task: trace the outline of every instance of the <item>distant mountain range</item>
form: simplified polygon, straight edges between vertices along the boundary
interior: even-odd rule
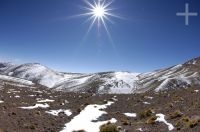
[[[158,70],[151,72],[145,73],[139,74],[141,73],[119,72],[104,72],[87,74],[77,73],[70,73],[58,72],[51,69],[47,67],[37,63],[31,63],[19,65],[14,64],[10,63],[0,63],[0,81],[4,84],[8,83],[13,85],[34,87],[35,85],[39,85],[44,86],[51,89],[63,91],[87,92],[96,93],[138,93],[149,91],[156,91],[168,89],[181,88],[185,88],[195,86],[200,86],[200,57],[191,60],[183,64],[181,64],[164,69]]]

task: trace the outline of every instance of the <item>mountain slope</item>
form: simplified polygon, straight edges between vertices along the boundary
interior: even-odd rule
[[[46,87],[58,90],[71,91],[78,91],[85,92],[83,91],[92,92],[111,93],[115,92],[122,93],[129,93],[133,91],[134,85],[137,79],[137,73],[119,72],[109,72],[99,73],[89,74],[67,73],[57,72],[40,64],[36,63],[31,63],[19,65],[15,65],[10,63],[0,63],[0,74],[8,76],[13,77],[13,81],[19,78],[31,81],[34,83],[46,86]]]
[[[146,91],[151,89],[155,89],[157,91],[172,88],[178,88],[176,87],[183,88],[188,87],[196,85],[200,85],[200,58],[195,58],[183,64],[178,65],[168,68],[147,73],[141,74],[137,77],[139,77],[140,90],[137,91]]]
[[[16,65],[8,63],[1,63],[0,66],[0,74],[10,76],[27,80],[32,81],[39,84],[46,86],[50,88],[54,86],[57,83],[65,80],[74,76],[76,76],[76,74],[66,74],[58,72],[55,71],[40,64],[36,63],[31,63],[19,65]]]
[[[184,88],[194,86],[200,86],[200,58],[195,58],[183,64],[178,65],[164,69],[158,70],[152,72],[139,74],[140,73],[120,72],[105,72],[88,74],[72,73],[68,73],[58,72],[51,69],[47,67],[37,63],[31,63],[19,65],[15,65],[10,63],[0,63],[0,80],[4,80],[9,78],[9,80],[13,80],[13,82],[28,83],[27,85],[39,84],[47,87],[52,89],[64,91],[86,92],[97,93],[132,93],[149,91],[153,90],[157,91],[161,90],[179,88]]]
[[[105,72],[101,73],[97,73],[85,75],[83,75],[71,78],[62,82],[63,83],[56,83],[59,85],[55,85],[54,88],[58,90],[73,91],[97,93],[130,93],[134,90],[137,79],[138,80],[137,76],[138,74],[137,73],[119,72]]]

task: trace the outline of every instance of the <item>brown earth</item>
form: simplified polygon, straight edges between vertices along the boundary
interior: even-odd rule
[[[0,132],[56,132],[62,130],[66,123],[67,123],[83,109],[89,104],[102,104],[106,103],[106,100],[111,100],[116,102],[104,110],[109,114],[101,116],[98,120],[105,120],[113,118],[116,118],[117,120],[116,126],[120,126],[128,132],[137,132],[139,127],[146,132],[167,132],[168,130],[167,126],[163,123],[155,122],[155,114],[161,113],[167,116],[164,118],[170,123],[172,123],[175,129],[171,131],[196,132],[200,132],[200,91],[195,93],[195,90],[200,90],[199,87],[183,89],[170,90],[158,93],[149,92],[149,93],[138,94],[134,94],[106,95],[101,95],[82,93],[71,93],[55,91],[50,90],[43,88],[37,88],[19,87],[8,85],[4,85],[0,90],[0,100],[5,102],[0,103]],[[52,99],[56,102],[47,102],[51,106],[48,108],[39,108],[30,110],[18,108],[24,106],[32,106],[36,104],[38,98],[43,99]],[[60,113],[59,116],[54,116],[47,113],[44,111],[52,110],[56,110],[59,109],[69,109],[72,111],[72,115],[68,117],[67,115]],[[122,113],[136,113],[138,117],[127,117]],[[116,96],[117,101],[112,98]],[[145,101],[151,104],[144,104]],[[16,95],[21,97],[15,97]],[[153,97],[152,99],[149,97]]]

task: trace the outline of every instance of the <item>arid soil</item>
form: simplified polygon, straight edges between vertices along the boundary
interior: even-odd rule
[[[175,128],[171,131],[196,132],[200,132],[200,92],[200,88],[198,87],[183,89],[170,90],[157,93],[151,92],[141,94],[117,95],[100,95],[84,93],[70,93],[58,91],[49,90],[45,88],[38,88],[18,87],[9,85],[5,85],[0,88],[0,101],[2,101],[0,104],[0,132],[57,132],[63,129],[66,123],[70,122],[74,116],[78,115],[87,105],[92,104],[104,104],[108,101],[113,101],[114,103],[105,110],[108,114],[102,116],[98,119],[103,121],[113,118],[117,119],[116,126],[121,126],[124,131],[131,132],[135,132],[139,131],[139,129],[145,132],[165,132],[169,131],[167,125],[163,123],[154,121],[158,118],[154,115],[161,113],[164,114],[167,122],[171,123]],[[47,104],[51,107],[46,108],[24,109],[19,107],[32,106],[39,103],[36,101],[44,99],[50,99],[56,101],[52,102],[40,103],[41,104]],[[72,115],[68,116],[61,112],[58,116],[54,116],[45,112],[51,110],[56,110],[59,109],[67,109],[71,111]],[[135,113],[138,115],[135,117],[128,117],[123,114],[125,113]]]

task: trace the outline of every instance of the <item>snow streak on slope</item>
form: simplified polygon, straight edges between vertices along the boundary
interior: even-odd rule
[[[120,72],[116,72],[109,78],[104,78],[105,83],[99,88],[99,92],[114,93],[132,93],[132,91],[133,91],[137,88],[137,84],[138,78],[137,76],[139,73]]]
[[[9,63],[3,63],[1,64],[0,65],[0,73],[2,74],[11,76],[24,79],[31,81],[35,82],[33,83],[38,83],[40,84],[48,87],[51,88],[57,84],[58,82],[62,82],[71,78],[75,76],[75,77],[79,75],[75,74],[67,74],[54,71],[46,67],[36,63],[32,63],[20,65],[13,65]]]
[[[137,77],[139,77],[140,87],[141,87],[140,91],[144,91],[143,92],[150,89],[155,89],[156,91],[168,89],[173,88],[184,88],[195,85],[200,85],[200,64],[199,66],[200,59],[198,58],[197,58],[186,63],[177,65],[172,67],[147,73],[141,74]]]
[[[14,70],[12,75],[15,75],[13,76],[18,77],[33,81],[35,81],[41,84],[42,85],[52,88],[51,87],[55,86],[54,85],[57,81],[61,81],[64,77],[63,75],[58,73],[39,64],[25,64],[25,65],[18,67]]]
[[[16,78],[4,75],[0,75],[0,80],[2,80],[10,82],[18,83],[31,86],[32,85],[34,84],[30,81],[24,80],[25,79]]]
[[[69,78],[65,79],[62,81],[56,83],[54,87],[55,88],[58,90],[65,90],[65,89],[69,91],[76,91],[79,87],[80,85],[80,88],[82,84],[83,85],[89,81],[94,75],[90,74],[86,75],[87,74],[83,75],[76,76]]]

